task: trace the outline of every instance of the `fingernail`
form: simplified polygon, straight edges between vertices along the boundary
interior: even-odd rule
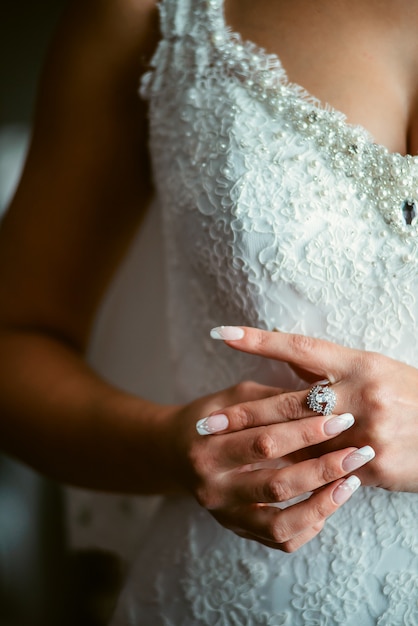
[[[217,414],[204,418],[200,419],[196,424],[197,432],[201,435],[208,435],[225,430],[229,425],[229,421],[226,415],[222,414]]]
[[[244,337],[244,331],[242,328],[233,326],[222,326],[211,329],[210,334],[211,338],[219,340],[236,340],[240,339]]]
[[[345,471],[350,472],[362,466],[371,460],[375,457],[375,452],[371,446],[365,446],[353,452],[346,457],[342,462],[342,466]]]
[[[330,435],[336,435],[348,429],[354,424],[355,420],[353,415],[349,413],[345,413],[330,419],[324,424],[324,430],[325,434]]]
[[[340,505],[347,501],[352,495],[359,487],[361,483],[360,479],[355,475],[349,477],[342,483],[336,488],[332,494],[332,498],[336,504]]]

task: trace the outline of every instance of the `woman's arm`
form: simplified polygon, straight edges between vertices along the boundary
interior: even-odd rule
[[[137,228],[151,194],[147,146],[145,106],[137,95],[139,78],[158,40],[158,31],[155,1],[138,2],[73,1],[62,20],[50,49],[41,84],[31,146],[21,182],[0,230],[0,430],[3,449],[59,479],[99,488],[130,490],[127,468],[119,479],[117,468],[121,466],[121,456],[126,457],[125,438],[132,439],[133,416],[151,410],[152,405],[116,390],[97,377],[82,361],[96,307],[106,286]],[[113,438],[112,468],[108,459]]]
[[[138,81],[158,37],[154,0],[139,3],[128,0],[113,2],[76,0],[70,4],[52,43],[41,82],[30,150],[20,185],[2,225],[0,236],[0,306],[1,322],[16,327],[39,326],[61,335],[80,350],[84,349],[95,310],[110,277],[135,232],[151,194],[147,146],[145,105],[137,95]]]

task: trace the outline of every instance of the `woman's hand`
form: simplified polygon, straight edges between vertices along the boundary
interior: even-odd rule
[[[353,424],[352,416],[313,416],[294,418],[294,394],[250,382],[246,382],[197,401],[177,411],[170,420],[170,432],[165,432],[163,453],[179,483],[187,487],[201,504],[223,525],[241,536],[284,551],[293,551],[315,536],[322,528],[327,517],[349,498],[361,482],[353,475],[345,482],[344,476],[368,461],[374,453],[368,448],[362,452],[352,447],[331,452],[319,458],[305,460],[296,464],[287,464],[281,459],[300,449],[328,441]],[[292,505],[283,510],[271,505],[285,502],[313,491],[310,498]],[[213,437],[215,431],[227,427],[225,416],[229,416],[229,426],[226,432]],[[216,418],[204,418],[212,413],[216,413]],[[204,433],[213,436],[200,436]]]
[[[362,446],[366,444],[372,445],[376,452],[376,459],[362,469],[359,475],[364,484],[381,487],[391,490],[418,492],[418,370],[403,363],[375,353],[346,348],[330,342],[309,337],[278,332],[269,332],[250,328],[222,327],[211,334],[216,338],[225,339],[228,345],[242,351],[289,363],[306,380],[328,379],[337,396],[336,413],[349,412],[355,416],[356,424],[350,432],[319,446],[296,455],[297,460],[307,455],[313,456],[348,445]],[[293,415],[298,418],[314,414],[306,406],[307,391],[292,393]],[[256,415],[259,424],[276,422],[276,417]],[[226,335],[237,337],[233,340],[228,340]]]

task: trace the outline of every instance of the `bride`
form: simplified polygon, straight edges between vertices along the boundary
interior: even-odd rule
[[[22,180],[0,230],[1,434],[5,451],[64,483],[110,492],[165,495],[140,549],[115,612],[112,624],[194,625],[415,624],[418,618],[417,525],[418,513],[418,365],[416,331],[418,319],[418,157],[417,74],[417,1],[380,1],[162,0],[158,10],[153,0],[72,1],[52,45],[41,86],[31,147]],[[169,343],[166,348],[175,395],[173,405],[155,403],[120,389],[93,371],[83,360],[97,306],[150,204],[162,218]],[[152,267],[137,267],[136,272],[152,272]]]

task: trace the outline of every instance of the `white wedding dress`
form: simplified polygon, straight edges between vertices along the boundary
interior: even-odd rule
[[[415,216],[418,199],[418,158],[391,154],[375,143],[364,129],[348,125],[341,113],[321,105],[297,86],[289,83],[278,58],[241,39],[225,27],[222,0],[162,0],[160,7],[163,35],[149,73],[143,78],[142,93],[149,101],[154,175],[164,230],[168,323],[173,383],[176,401],[185,402],[247,378],[293,388],[301,385],[287,366],[237,353],[208,337],[211,326],[238,324],[303,333],[351,346],[380,352],[418,366],[417,337],[418,313],[418,229]],[[418,624],[418,495],[362,487],[327,523],[320,535],[291,556],[242,539],[221,527],[190,498],[165,498],[138,552],[112,621],[113,626],[312,626],[316,625],[387,626]]]

